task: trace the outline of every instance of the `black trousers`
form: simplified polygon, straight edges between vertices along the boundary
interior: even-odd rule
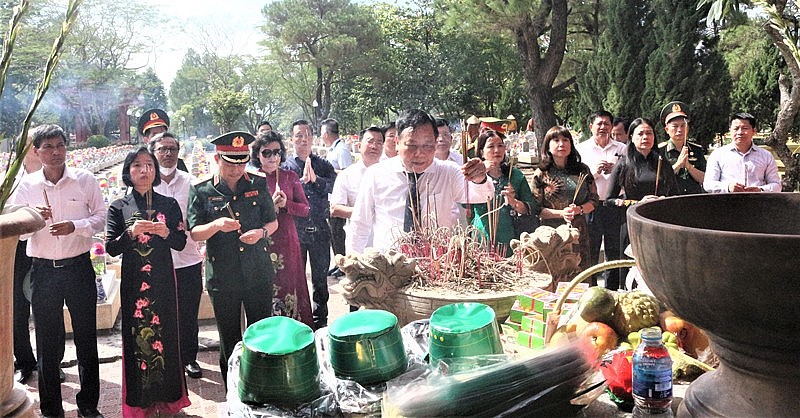
[[[345,255],[345,248],[346,234],[344,228],[347,219],[330,216],[329,222],[331,229],[331,247],[335,255]]]
[[[198,317],[199,305],[201,298],[203,286],[202,281],[202,262],[195,265],[180,268],[175,270],[177,282],[178,315],[179,323],[179,338],[182,361],[184,365],[196,361],[198,349]]]
[[[31,258],[26,255],[26,251],[27,241],[19,241],[17,246],[14,267],[13,302],[13,346],[15,362],[15,369],[32,369],[36,368],[37,364],[32,348],[30,340],[29,326],[30,314],[30,303],[24,292],[24,281],[31,268]]]
[[[31,273],[32,287],[32,295],[31,302],[35,321],[38,362],[38,384],[41,414],[58,416],[63,414],[59,366],[65,350],[65,334],[63,308],[65,302],[72,320],[73,338],[76,349],[79,377],[81,388],[76,395],[76,402],[79,409],[97,409],[99,397],[99,368],[96,326],[96,306],[97,296],[94,270],[88,252],[79,256],[70,264],[63,267],[54,267],[52,262],[33,260]]]
[[[312,316],[316,329],[321,328],[327,325],[329,292],[327,283],[328,271],[331,259],[330,250],[330,238],[322,234],[315,234],[321,237],[309,243],[300,243],[302,259],[304,266],[310,258],[312,286]]]
[[[605,255],[607,260],[616,260],[620,258],[620,252],[625,249],[620,247],[620,228],[624,221],[625,211],[623,208],[615,207],[609,207],[601,205],[592,212],[588,217],[589,225],[591,264],[595,264],[599,261],[600,245],[604,242]],[[606,279],[606,288],[614,290],[617,290],[620,284],[620,273],[619,269],[616,269],[604,272]]]
[[[227,392],[227,381],[228,361],[236,344],[242,340],[241,317],[241,309],[244,305],[248,326],[260,320],[271,316],[272,306],[272,284],[270,283],[267,289],[252,290],[243,288],[235,291],[226,291],[212,290],[208,292],[214,310],[220,342],[220,369],[224,385]]]

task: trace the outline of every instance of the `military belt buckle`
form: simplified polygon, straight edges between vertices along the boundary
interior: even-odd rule
[[[304,228],[305,232],[309,233],[313,233],[317,232],[318,228],[314,226],[312,227],[306,227]]]

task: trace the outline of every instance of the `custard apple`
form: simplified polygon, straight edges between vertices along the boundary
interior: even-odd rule
[[[640,291],[633,291],[631,292],[621,292],[615,293],[616,306],[613,318],[613,326],[616,332],[620,335],[627,335],[643,328],[658,325],[659,321],[660,306],[657,299]]]

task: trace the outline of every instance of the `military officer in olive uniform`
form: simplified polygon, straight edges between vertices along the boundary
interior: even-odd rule
[[[160,133],[168,131],[170,124],[170,118],[164,110],[155,108],[145,111],[140,117],[137,124],[137,128],[142,137],[142,142],[147,145],[152,137]],[[177,168],[185,172],[189,171],[183,159],[179,157],[178,161]]]
[[[689,121],[688,108],[685,103],[678,101],[669,102],[662,110],[660,119],[664,121],[666,132],[670,139],[659,144],[660,151],[669,161],[677,178],[678,195],[705,193],[703,183],[706,167],[705,151],[702,146],[688,141]]]
[[[211,178],[190,187],[187,221],[192,239],[206,242],[206,286],[214,309],[220,341],[220,370],[227,389],[226,373],[228,360],[236,343],[242,340],[240,316],[243,304],[248,325],[270,316],[272,310],[273,278],[275,273],[268,250],[270,235],[276,231],[278,224],[273,203],[264,178],[244,171],[249,158],[249,144],[255,139],[249,132],[231,132],[220,136],[212,141],[216,148],[215,160],[219,166],[218,173]]]

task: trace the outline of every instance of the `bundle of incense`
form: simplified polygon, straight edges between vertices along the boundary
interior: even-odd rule
[[[581,189],[582,185],[585,180],[588,174],[584,173],[579,176],[579,180],[576,187],[572,200],[572,204],[575,204],[576,200]]]
[[[744,187],[747,187],[748,178],[747,167],[747,163],[743,161],[744,180],[744,184],[743,182]]]
[[[275,180],[276,178],[275,187],[275,192],[279,192],[281,190],[280,187],[279,183],[280,167],[278,167],[275,172]]]
[[[155,211],[152,207],[152,194],[153,192],[151,187],[145,194],[146,202],[146,212],[148,216],[147,220],[152,220],[152,216]]]
[[[230,207],[230,202],[228,202],[224,207],[226,208],[232,220],[237,220],[235,214],[232,209],[231,205]],[[237,231],[240,236],[242,233],[241,229],[240,229]]]
[[[55,223],[56,223],[54,214],[47,193],[45,189],[42,190],[44,199],[47,207],[50,208],[50,217],[51,225]],[[60,240],[60,236],[56,235],[57,240]]]
[[[655,186],[654,195],[658,197],[658,188],[659,184],[660,174],[662,163],[662,159],[660,155],[658,155],[657,174],[656,172]]]

